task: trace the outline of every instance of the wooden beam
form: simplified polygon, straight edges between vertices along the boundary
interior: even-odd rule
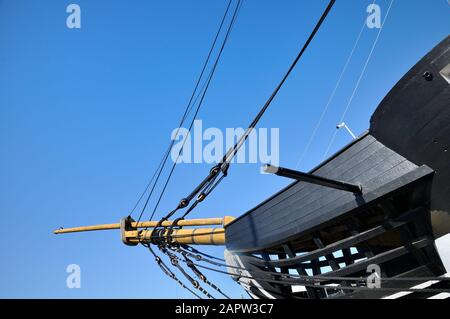
[[[208,218],[198,219],[182,220],[178,221],[177,226],[201,226],[220,225],[224,226],[231,222],[235,218],[230,216],[226,216],[222,218]],[[105,230],[120,229],[120,223],[114,223],[112,224],[105,224],[86,226],[77,227],[69,228],[61,228],[53,232],[56,234],[60,234],[78,232]],[[152,228],[157,226],[159,222],[155,221],[149,221],[145,222],[138,222],[140,223],[132,222],[131,225],[132,228]],[[166,227],[168,226],[172,226],[174,222],[172,221],[163,221],[160,226]]]

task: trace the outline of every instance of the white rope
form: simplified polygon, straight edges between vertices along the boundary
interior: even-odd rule
[[[297,169],[300,165],[309,149],[312,143],[321,124],[324,117],[327,112],[330,105],[333,99],[345,73],[356,49],[365,28],[366,24],[367,16],[365,18],[359,33],[351,51],[341,72],[336,83],[334,88],[324,108],[323,109],[318,121],[314,128],[310,137],[305,147],[302,152],[298,162],[295,167]],[[372,4],[375,4],[376,0],[374,0]]]
[[[364,75],[373,53],[385,24],[390,12],[391,8],[393,4],[394,0],[391,1],[381,27],[379,30],[371,49],[365,63],[360,75],[357,81],[353,91],[338,123],[342,123],[347,113]],[[335,130],[329,144],[323,157],[322,161],[325,160],[332,145],[333,144],[337,134],[337,130]]]

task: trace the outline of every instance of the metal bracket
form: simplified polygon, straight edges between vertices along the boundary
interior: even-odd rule
[[[131,242],[126,235],[127,230],[128,231],[135,231],[138,229],[134,227],[132,227],[132,223],[136,221],[130,216],[121,219],[120,223],[120,227],[121,237],[123,243],[128,246],[134,246],[138,245],[138,242]]]

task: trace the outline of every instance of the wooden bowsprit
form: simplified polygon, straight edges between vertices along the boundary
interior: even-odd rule
[[[235,219],[229,215],[222,218],[210,218],[173,221],[164,221],[161,223],[155,221],[141,222],[138,223],[129,217],[123,218],[119,223],[95,225],[69,228],[62,228],[54,231],[55,234],[107,230],[120,229],[121,233],[122,242],[127,245],[134,246],[140,243],[146,243],[151,244],[163,242],[169,244],[209,245],[225,245],[226,240],[224,227],[229,223]],[[205,226],[221,226],[219,227],[203,227]],[[187,228],[176,228],[178,227],[189,227]]]

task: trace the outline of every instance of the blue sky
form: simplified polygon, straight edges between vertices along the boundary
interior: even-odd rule
[[[148,252],[140,247],[126,247],[121,243],[118,231],[54,236],[52,230],[59,227],[116,222],[130,211],[156,166],[182,113],[226,5],[226,1],[98,1],[76,0],[82,11],[82,28],[78,30],[66,28],[67,1],[40,1],[0,0],[0,198],[1,230],[0,297],[125,298],[174,298],[191,296],[159,271]],[[199,116],[205,127],[245,127],[273,90],[310,32],[327,1],[274,1],[246,0],[244,4]],[[261,127],[280,128],[280,163],[287,167],[295,166],[345,63],[366,16],[366,8],[373,0],[338,0],[332,12],[301,61],[260,123]],[[450,4],[445,0],[395,0],[381,35],[345,119],[353,131],[359,134],[368,128],[370,115],[389,90],[411,66],[450,32]],[[234,165],[228,177],[210,198],[195,211],[194,217],[238,216],[287,184],[287,179],[259,174],[259,164]],[[307,170],[319,164],[357,80],[377,34],[378,29],[365,29],[352,60],[313,142],[300,167]],[[209,170],[210,164],[181,164],[176,170],[157,217],[175,206]],[[66,285],[66,266],[73,263],[80,265],[82,273],[82,288],[69,290]],[[238,298],[244,292],[226,276],[210,273],[209,279],[221,283],[223,290]],[[340,130],[331,148],[332,153],[350,141],[351,136]],[[391,0],[379,0],[383,18]],[[215,248],[207,250],[219,256],[223,250]]]

